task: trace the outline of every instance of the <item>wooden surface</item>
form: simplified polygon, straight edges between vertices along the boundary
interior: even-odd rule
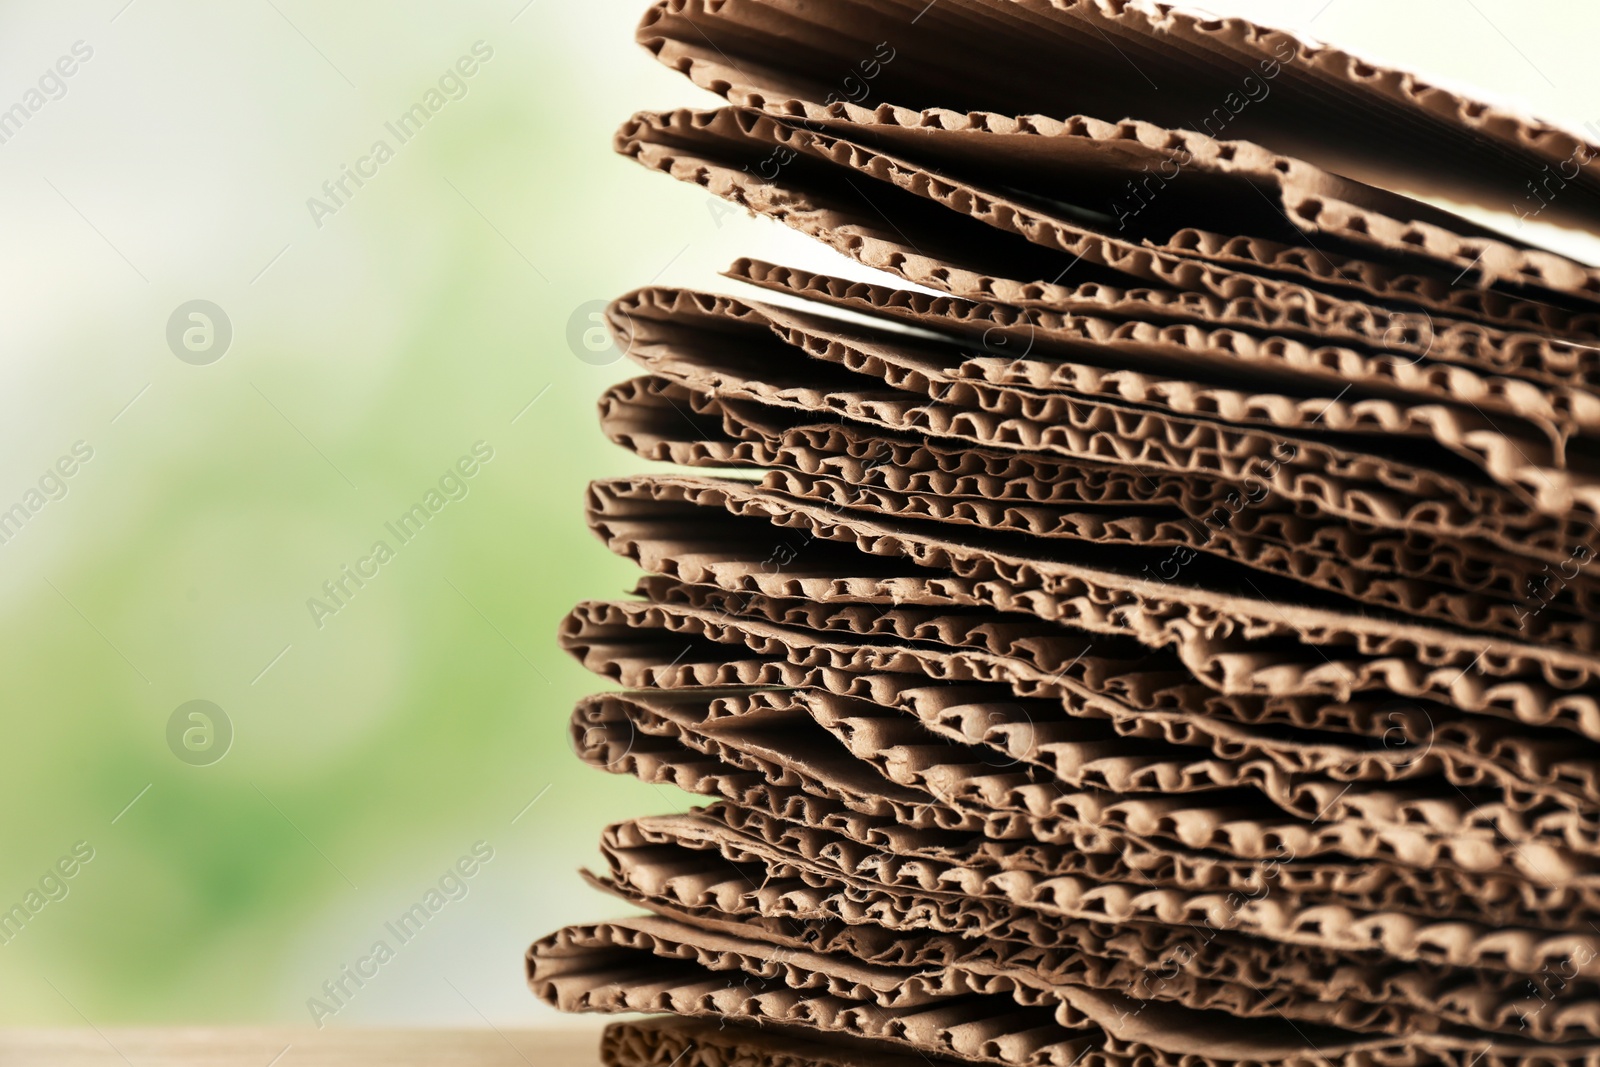
[[[600,1027],[535,1030],[412,1030],[332,1028],[321,1030],[211,1028],[0,1031],[0,1065],[38,1067],[254,1067],[348,1067],[357,1063],[393,1067],[596,1067]]]

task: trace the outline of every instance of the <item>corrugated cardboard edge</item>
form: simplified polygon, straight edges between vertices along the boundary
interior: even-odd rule
[[[1556,167],[1577,159],[1592,160],[1600,147],[1554,124],[1432,84],[1416,74],[1394,69],[1282,29],[1262,26],[1241,18],[1206,18],[1163,3],[1128,4],[1109,0],[1025,0],[986,6],[1010,9],[1031,18],[1056,22],[1065,32],[1093,41],[1124,37],[1174,51],[1227,57],[1248,70],[1270,69],[1286,56],[1293,58],[1292,69],[1312,75],[1304,93],[1345,99],[1346,110],[1356,114],[1395,112],[1434,130],[1442,130],[1469,149],[1486,142],[1533,173],[1543,164]],[[672,15],[715,11],[723,6],[723,0],[662,0],[646,11],[635,38],[662,62],[693,79],[697,84],[733,101],[754,106],[773,106],[736,66],[718,68],[719,57],[697,47],[699,40],[679,41],[663,34],[663,24]],[[1591,191],[1598,182],[1580,169],[1578,176]],[[986,4],[968,5],[981,18]],[[907,7],[907,16],[917,14],[915,2]]]
[[[1511,776],[1509,768],[1497,777],[1476,761],[1463,767],[1429,751],[1417,758],[1253,731],[1241,725],[1209,722],[1193,712],[1136,709],[1114,695],[995,656],[881,643],[853,647],[782,628],[656,605],[592,602],[579,607],[563,626],[563,645],[589,667],[625,685],[675,689],[674,704],[698,724],[730,726],[741,715],[770,719],[808,717],[887,779],[973,813],[1007,812],[1048,821],[1067,814],[1060,785],[1110,794],[1203,794],[1224,788],[1252,788],[1275,805],[1263,818],[1285,813],[1318,822],[1331,834],[1344,819],[1394,837],[1388,847],[1414,860],[1418,840],[1430,842],[1428,863],[1441,843],[1459,851],[1464,869],[1489,870],[1489,842],[1512,842],[1512,854],[1537,877],[1572,879],[1599,872],[1565,850],[1600,856],[1600,833],[1591,806],[1571,797],[1564,804],[1470,801],[1457,789],[1429,789],[1425,778],[1444,771],[1458,787]],[[754,656],[679,668],[668,657],[673,645],[700,640],[745,645]],[[1115,756],[1094,759],[1110,742],[1088,743],[1080,756],[1071,743],[1049,739],[1107,719],[1122,741]],[[959,705],[962,687],[940,686],[941,681],[1000,683],[985,691],[986,705]],[[1051,697],[1060,700],[1060,712],[1028,711],[994,697]],[[1185,757],[1138,758],[1141,741],[1190,753]],[[720,687],[777,686],[786,682],[798,691],[719,694]],[[1007,735],[1007,747],[984,748],[967,733]],[[1030,764],[1051,772],[1049,784],[1020,773]],[[1306,847],[1290,828],[1265,833]]]
[[[1375,576],[1414,578],[1523,608],[1524,632],[1543,640],[1545,621],[1574,629],[1570,639],[1555,634],[1551,640],[1587,650],[1600,613],[1600,578],[1583,569],[1582,550],[1568,551],[1557,583],[1546,565],[1466,539],[1438,537],[1414,527],[1396,531],[1325,520],[1284,509],[1265,490],[1241,492],[1238,487],[1203,474],[1180,475],[1046,455],[943,443],[931,438],[882,430],[871,432],[845,421],[815,421],[798,412],[724,398],[655,376],[641,376],[610,387],[599,400],[602,432],[613,442],[649,460],[688,467],[773,469],[839,479],[851,486],[932,495],[950,503],[982,501],[994,506],[1104,509],[1109,516],[1118,508],[1164,508],[1202,528],[1226,528],[1315,558],[1354,562]]]
[[[612,877],[585,876],[594,886],[634,906],[711,929],[751,932],[793,947],[818,949],[825,945],[861,958],[930,966],[971,957],[1047,961],[1061,951],[1054,944],[1133,964],[1149,973],[1180,973],[1244,983],[1268,993],[1291,991],[1312,997],[1390,1006],[1450,1024],[1486,1031],[1527,1026],[1522,1036],[1538,1040],[1586,1038],[1591,1022],[1584,997],[1593,998],[1593,983],[1565,981],[1546,995],[1572,990],[1579,998],[1570,1017],[1559,999],[1531,1003],[1525,975],[1421,966],[1413,967],[1250,938],[1229,931],[1133,922],[1110,925],[1068,919],[1052,930],[1026,920],[993,922],[964,936],[935,931],[953,925],[927,904],[888,905],[885,901],[847,895],[797,881],[777,881],[755,892],[719,857],[705,858],[700,866],[680,859],[677,875],[647,892],[631,880],[643,868],[630,860],[630,850],[606,844]]]

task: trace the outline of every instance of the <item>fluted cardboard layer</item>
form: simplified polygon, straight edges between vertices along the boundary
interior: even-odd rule
[[[1415,856],[1417,834],[1433,848],[1446,839],[1466,855],[1502,837],[1525,863],[1537,856],[1553,866],[1541,873],[1572,878],[1588,865],[1563,851],[1600,855],[1600,834],[1589,803],[1552,793],[1510,804],[1483,788],[1470,799],[1461,786],[1500,785],[1511,796],[1524,787],[1510,770],[1467,757],[1468,745],[1450,749],[1448,741],[1374,751],[1314,734],[1293,734],[1214,722],[1188,708],[1144,710],[1114,694],[995,657],[890,643],[853,644],[699,611],[633,603],[581,605],[564,626],[564,643],[588,666],[628,686],[714,690],[724,686],[789,685],[821,692],[707,696],[699,708],[675,700],[674,714],[732,729],[724,741],[741,736],[736,719],[746,715],[766,732],[810,717],[886,778],[976,815],[1006,812],[1046,821],[1065,815],[1056,782],[1115,795],[1256,790],[1283,811],[1332,828],[1345,818],[1396,836],[1385,847]],[[706,641],[747,645],[748,655],[705,645]]]
[[[735,103],[782,111],[788,98],[801,97],[843,111],[854,103],[877,99],[935,114],[985,111],[1065,117],[1087,111],[1105,120],[1133,116],[1172,127],[1245,138],[1379,185],[1475,202],[1506,212],[1523,202],[1527,174],[1560,172],[1552,217],[1593,218],[1600,181],[1585,167],[1598,150],[1582,136],[1285,31],[1234,18],[1208,18],[1158,3],[1134,5],[1102,0],[963,0],[930,6],[923,0],[892,0],[867,6],[840,0],[806,4],[747,0],[663,0],[646,12],[637,37],[662,62]]]
[[[712,972],[734,972],[741,982],[747,975],[801,992],[819,991],[883,1009],[930,1007],[964,997],[1011,997],[1019,1007],[1051,1008],[1060,1024],[1079,1030],[1091,1021],[1073,1003],[1078,990],[1121,993],[1153,981],[1136,966],[1068,950],[1060,952],[1054,975],[1037,968],[963,961],[925,968],[887,966],[805,947],[780,944],[754,930],[731,933],[659,916],[570,928],[534,947],[530,968],[536,984],[548,970],[560,974],[561,956],[620,946],[668,959],[693,959]],[[1200,1012],[1220,1011],[1241,1019],[1281,1018],[1362,1033],[1394,1033],[1396,1026],[1415,1026],[1417,1021],[1408,1013],[1381,1006],[1327,1004],[1292,994],[1280,995],[1281,1008],[1243,985],[1202,980],[1183,975],[1166,980],[1152,996],[1133,994],[1141,1013],[1168,1014],[1172,1004]]]
[[[1244,1020],[1279,1018],[1361,1034],[1437,1033],[1455,1021],[1404,1003],[1320,1000],[1285,983],[1273,983],[1270,1000],[1254,982],[1199,976],[1172,966],[1158,975],[1142,964],[1073,947],[1050,949],[1004,943],[991,947],[942,935],[903,938],[899,956],[913,951],[933,957],[925,962],[861,958],[861,938],[833,938],[819,924],[794,924],[794,936],[785,936],[755,924],[705,923],[660,911],[655,917],[622,920],[569,929],[535,946],[529,959],[536,981],[552,971],[560,973],[559,957],[599,947],[624,946],[666,958],[694,958],[713,971],[734,971],[802,991],[820,991],[887,1009],[925,1007],[957,997],[1009,995],[1022,1007],[1051,1006],[1064,1026],[1085,1022],[1071,1001],[1078,989],[1122,994],[1138,1004],[1137,1012],[1153,1022],[1176,1006],[1200,1012],[1220,1011]],[[1505,995],[1491,983],[1450,989],[1421,975],[1410,975],[1413,993],[1437,993],[1452,1004],[1449,1016],[1464,1014],[1453,1006]],[[1498,1035],[1527,1038],[1538,1016],[1529,1014],[1536,1005],[1531,999],[1494,1013]],[[1597,1005],[1592,1001],[1565,1006],[1569,1025],[1582,1017],[1592,1024]],[[1570,1025],[1564,1029],[1569,1040],[1593,1036]]]
[[[1600,288],[1600,272],[1565,257],[1510,241],[1455,215],[1357,183],[1247,142],[1216,140],[1194,131],[1168,129],[1133,120],[1109,123],[1085,116],[1012,116],[987,112],[915,111],[884,104],[871,111],[845,102],[826,109],[803,99],[768,103],[771,130],[752,120],[741,123],[748,134],[793,152],[816,151],[836,156],[835,141],[880,152],[946,180],[951,173],[972,179],[973,190],[1005,191],[1030,207],[1057,200],[1080,210],[1073,215],[1107,238],[1138,239],[1154,249],[1254,273],[1281,275],[1369,299],[1404,302],[1454,317],[1501,324],[1540,320],[1560,330],[1579,320],[1522,305],[1562,301],[1592,313]],[[756,173],[773,178],[789,160],[781,155]],[[1478,288],[1459,286],[1471,274]],[[1327,247],[1355,254],[1329,254]]]
[[[1051,976],[1085,959],[1133,966],[1142,976],[1124,991],[1142,1000],[1178,991],[1180,974],[1204,984],[1255,988],[1259,1005],[1284,1004],[1291,1016],[1304,1011],[1323,1017],[1311,1004],[1324,1000],[1347,1006],[1344,1028],[1380,1027],[1389,1019],[1423,1031],[1455,1027],[1540,1040],[1580,1041],[1592,1035],[1598,986],[1590,979],[1573,979],[1567,970],[1531,981],[1526,975],[1361,957],[1305,946],[1266,941],[1208,925],[1171,926],[1141,922],[1100,923],[1066,919],[1048,928],[1020,913],[1005,914],[966,934],[948,931],[960,916],[927,897],[846,891],[824,879],[761,881],[765,869],[752,860],[736,865],[717,852],[662,848],[632,836],[603,843],[611,874],[587,877],[593,885],[637,907],[705,929],[762,937],[777,944],[899,966],[936,967],[966,960],[985,966],[1029,967]]]
[[[614,302],[611,323],[630,358],[653,373],[722,395],[815,412],[829,412],[988,445],[1092,459],[1147,463],[1161,469],[1208,472],[1240,483],[1255,478],[1292,500],[1313,502],[1324,511],[1356,521],[1385,522],[1416,498],[1439,501],[1464,528],[1445,532],[1492,537],[1497,527],[1536,528],[1571,518],[1589,524],[1600,511],[1600,482],[1590,458],[1568,462],[1532,440],[1479,429],[1437,405],[1402,408],[1377,398],[1355,406],[1379,419],[1366,435],[1333,432],[1315,411],[1250,414],[1242,393],[1229,402],[1232,412],[1213,413],[1219,393],[1200,405],[1182,383],[1167,382],[1153,393],[1143,387],[1156,380],[1120,378],[1087,367],[1080,391],[1051,394],[975,381],[950,370],[962,361],[961,350],[811,315],[689,290],[646,289]],[[1404,444],[1405,460],[1370,450],[1378,438]],[[1415,412],[1424,441],[1393,432]],[[746,342],[732,349],[729,334]]]
[[[1600,651],[1600,625],[1574,614],[1574,600],[1600,590],[1576,560],[1568,566],[1575,580],[1558,584],[1548,569],[1479,552],[1464,560],[1460,542],[1434,543],[1430,554],[1410,551],[1403,533],[1364,537],[1341,523],[1298,518],[1270,508],[1263,486],[1259,504],[1237,493],[1201,515],[1192,496],[1164,514],[1144,506],[1117,508],[1097,500],[1094,510],[1010,502],[976,493],[965,497],[940,491],[887,486],[884,482],[911,483],[926,472],[899,467],[881,456],[869,456],[871,479],[859,482],[829,454],[794,447],[769,451],[770,466],[725,438],[698,437],[669,396],[654,409],[620,400],[616,390],[608,395],[611,435],[628,439],[650,454],[682,460],[695,467],[760,466],[767,470],[761,485],[776,492],[829,507],[970,528],[950,530],[952,537],[973,536],[994,543],[982,530],[1043,539],[1036,551],[1050,553],[1050,540],[1070,540],[1098,546],[1126,549],[1129,568],[1161,581],[1174,579],[1200,557],[1210,557],[1385,610],[1459,628],[1488,631],[1512,639],[1564,646],[1583,652]],[[1506,572],[1507,597],[1484,596],[1461,588],[1479,583],[1484,569]],[[664,447],[653,420],[663,434],[695,438]],[[1231,585],[1225,569],[1209,573],[1210,582]],[[1547,586],[1559,590],[1548,597],[1540,595]],[[1130,470],[1124,484],[1139,477]],[[1057,483],[1058,493],[1074,487]]]
[[[1600,605],[1600,579],[1586,568],[1586,546],[1554,568],[1472,540],[1440,537],[1416,528],[1393,531],[1319,519],[1312,508],[1288,509],[1259,482],[1241,488],[1203,474],[1184,475],[978,447],[858,426],[845,420],[819,421],[799,412],[724,399],[656,377],[642,377],[614,385],[600,399],[601,427],[610,439],[647,459],[695,467],[771,470],[766,485],[783,470],[833,479],[852,487],[935,497],[964,519],[963,507],[1018,508],[1031,515],[1035,506],[1183,519],[1204,540],[1223,530],[1289,550],[1306,559],[1348,562],[1374,582],[1405,579],[1470,600],[1458,613],[1437,605],[1442,617],[1470,628],[1515,626],[1522,637],[1592,650]],[[1162,580],[1173,580],[1190,557],[1174,551],[1150,568]],[[1428,605],[1404,609],[1428,615]]]
[[[1304,1032],[1281,1014],[1242,1022],[1228,1014],[1063,983],[1043,994],[1012,975],[953,969],[933,980],[978,989],[966,996],[874,996],[874,987],[894,982],[898,973],[805,950],[782,949],[774,960],[770,944],[660,919],[642,919],[565,929],[535,944],[529,954],[530,985],[545,1000],[567,1011],[663,1011],[818,1026],[979,1062],[1069,1065],[1090,1050],[1125,1042],[1130,1053],[1146,1050],[1205,1063],[1306,1063]],[[1368,1036],[1317,1026],[1317,1063],[1410,1063],[1417,1055],[1503,1057],[1508,1062],[1582,1063],[1600,1054],[1596,1044],[1536,1045],[1515,1039],[1453,1033]]]
[[[1336,856],[1295,856],[1285,843],[1272,843],[1269,855],[1237,858],[1205,849],[1204,841],[1168,842],[1146,822],[1131,826],[1124,817],[1150,805],[1123,804],[1105,818],[1059,821],[1049,828],[1048,842],[1011,834],[1006,823],[983,824],[934,800],[884,784],[875,792],[856,766],[816,762],[813,748],[806,761],[781,765],[727,745],[689,736],[651,713],[659,701],[608,695],[580,702],[573,719],[573,741],[581,757],[593,766],[731,802],[735,811],[764,813],[787,824],[827,831],[884,852],[987,870],[1079,873],[1091,878],[1115,870],[1114,878],[1254,898],[1271,882],[1295,900],[1417,915],[1436,919],[1459,918],[1487,925],[1519,925],[1547,930],[1588,929],[1597,894],[1592,878],[1524,877],[1512,871],[1468,871],[1443,863],[1412,867],[1378,856],[1355,866]],[[1167,806],[1185,830],[1216,825],[1215,808]],[[734,824],[745,828],[767,825],[750,815]]]
[[[740,202],[749,196],[751,183],[759,181],[780,199],[794,188],[847,205],[853,201],[836,187],[842,182],[870,207],[885,202],[881,217],[915,246],[939,233],[939,221],[956,212],[988,227],[990,242],[1025,241],[1036,260],[1060,259],[1063,273],[1078,262],[1165,287],[1262,298],[1281,305],[1306,301],[1310,287],[1343,316],[1397,304],[1428,317],[1508,329],[1537,328],[1570,340],[1593,337],[1594,305],[1574,311],[1493,291],[1455,287],[1450,280],[1459,269],[1428,277],[1429,264],[1413,261],[1399,268],[1343,257],[1329,257],[1307,246],[1191,230],[1160,239],[1121,233],[1053,196],[962,178],[962,162],[935,158],[926,163],[881,146],[880,128],[835,121],[827,125],[775,118],[750,108],[637,113],[616,135],[617,151],[641,163]],[[1593,282],[1585,269],[1570,265],[1581,280],[1570,288],[1579,295]],[[1242,210],[1259,215],[1259,192]],[[921,129],[924,141],[941,135],[937,126]],[[1306,202],[1320,212],[1325,205],[1314,199]]]
[[[723,273],[726,277],[807,301],[945,333],[982,346],[969,361],[984,373],[1027,371],[1023,382],[1054,382],[1052,355],[1062,353],[1111,365],[1172,366],[1192,375],[1199,367],[1225,374],[1247,372],[1252,380],[1290,384],[1318,383],[1339,390],[1467,404],[1569,429],[1592,425],[1600,380],[1600,351],[1575,347],[1558,362],[1541,358],[1505,363],[1492,369],[1482,365],[1483,350],[1475,350],[1470,359],[1441,344],[1425,358],[1369,352],[1359,348],[1304,340],[1253,323],[1248,327],[1214,327],[1211,315],[1198,322],[1174,322],[1137,304],[1066,312],[1026,309],[845,279],[744,258]],[[1044,358],[1043,367],[1027,360]]]
[[[754,714],[740,721],[703,721],[686,694],[601,695],[579,703],[572,722],[573,747],[592,765],[759,808],[773,801],[759,796],[772,786],[798,790],[874,818],[893,818],[921,830],[959,831],[1008,842],[1032,842],[1104,852],[1098,841],[1124,836],[1158,850],[1256,862],[1320,859],[1331,864],[1344,856],[1421,869],[1446,868],[1455,884],[1494,888],[1497,896],[1530,897],[1530,883],[1566,886],[1572,899],[1591,896],[1597,888],[1592,860],[1543,845],[1509,845],[1466,835],[1448,838],[1363,817],[1360,803],[1305,822],[1288,819],[1248,793],[1117,794],[1091,789],[1035,789],[1036,810],[981,803],[936,792],[911,781],[894,779],[800,715]],[[1589,926],[1580,908],[1560,925]],[[774,747],[781,730],[792,734],[792,747]],[[981,767],[987,781],[1018,780]],[[736,693],[715,701],[739,701]],[[939,747],[925,744],[922,756]]]
[[[1535,798],[1571,797],[1577,807],[1592,808],[1599,787],[1594,747],[1565,733],[1464,714],[1458,710],[1385,699],[1333,703],[1317,697],[1221,695],[1196,682],[1173,656],[1146,653],[1135,644],[1102,637],[1094,640],[1027,617],[911,607],[834,605],[756,594],[732,594],[712,586],[690,586],[656,575],[639,580],[635,593],[659,605],[681,605],[713,612],[717,618],[746,617],[819,634],[848,634],[858,638],[882,637],[985,652],[1037,668],[1054,684],[1066,679],[1135,709],[1201,718],[1208,724],[1233,723],[1303,730],[1320,744],[1354,743],[1368,750],[1382,746],[1401,767],[1434,758],[1451,761],[1473,786],[1485,780],[1466,770],[1494,764],[1511,777],[1492,780],[1509,795],[1532,807]],[[961,723],[968,741],[1005,740],[986,718]],[[670,670],[656,670],[642,685],[661,685],[674,676]],[[939,707],[959,702],[940,699]]]
[[[613,550],[652,571],[692,584],[710,584],[734,591],[839,602],[977,607],[1028,614],[1083,630],[1133,639],[1152,649],[1171,649],[1199,680],[1220,692],[1274,695],[1328,695],[1344,701],[1359,693],[1392,693],[1541,726],[1557,724],[1600,739],[1594,662],[1584,655],[1295,604],[1292,616],[1274,601],[1139,579],[1111,570],[969,548],[908,526],[871,520],[775,496],[749,484],[672,476],[645,476],[594,483],[590,491],[590,525]]]
[[[891,336],[708,294],[647,290],[612,304],[611,319],[631,358],[657,376],[721,397],[902,432],[945,438],[950,446],[970,445],[1218,478],[1255,494],[1261,485],[1283,501],[1349,522],[1424,530],[1444,537],[1477,537],[1512,550],[1542,537],[1546,558],[1594,558],[1595,520],[1586,510],[1599,485],[1586,469],[1555,470],[1523,457],[1522,446],[1498,435],[1474,439],[1482,467],[1464,465],[1470,446],[1462,439],[1462,453],[1409,442],[1405,462],[1385,454],[1350,450],[1345,435],[1287,434],[1263,427],[1239,426],[1096,397],[1036,397],[1025,390],[999,390],[950,376],[904,355]]]
[[[1550,883],[1459,871],[1446,867],[1414,868],[1381,860],[1352,864],[1286,855],[1266,861],[1246,861],[1171,848],[1115,831],[1097,829],[1073,834],[1071,844],[994,840],[974,834],[906,827],[890,819],[862,814],[823,798],[798,797],[774,786],[756,807],[719,801],[683,817],[709,820],[761,838],[785,850],[811,855],[829,851],[878,872],[880,881],[927,877],[927,859],[973,876],[1020,872],[1032,876],[1077,875],[1096,880],[1139,882],[1205,893],[1237,894],[1240,900],[1272,892],[1302,907],[1335,904],[1442,919],[1455,918],[1495,926],[1521,925],[1546,930],[1587,929],[1587,916],[1598,911],[1596,887],[1569,883],[1559,890]]]
[[[897,435],[709,396],[658,378],[641,378],[614,386],[601,398],[602,428],[612,440],[648,459],[695,467],[764,471],[763,486],[840,507],[890,508],[898,515],[993,529],[1014,529],[1053,537],[1092,527],[1101,543],[1146,544],[1135,531],[1163,531],[1173,542],[1134,569],[1160,581],[1174,581],[1203,552],[1386,608],[1458,627],[1591,652],[1600,647],[1600,579],[1586,567],[1587,547],[1555,567],[1461,538],[1441,538],[1421,530],[1369,529],[1286,509],[1260,482],[1245,489],[1201,475],[1184,476],[941,443],[933,439]]]
[[[603,1032],[600,1051],[603,1067],[947,1067],[957,1061],[913,1053],[902,1054],[836,1036],[825,1038],[815,1033],[765,1024],[711,1023],[696,1019],[656,1017],[612,1023]]]
[[[821,942],[813,923],[843,922],[854,930],[927,931],[983,941],[990,939],[1128,958],[1144,964],[1171,958],[1172,945],[1204,941],[1206,964],[1190,973],[1247,982],[1241,960],[1284,971],[1282,988],[1313,989],[1332,972],[1352,968],[1337,984],[1374,983],[1355,999],[1374,1004],[1390,996],[1422,1009],[1428,997],[1486,1008],[1497,997],[1494,1027],[1504,1027],[1560,992],[1565,1027],[1591,1032],[1599,1020],[1593,935],[1434,922],[1386,912],[1338,907],[1286,908],[1273,887],[1252,895],[1195,894],[1145,881],[1123,884],[1062,876],[1034,880],[1016,873],[985,875],[920,861],[913,876],[893,885],[879,879],[886,864],[871,857],[856,871],[859,850],[824,846],[808,856],[690,815],[616,824],[601,839],[610,883],[636,898],[658,901],[673,915],[714,930],[728,927],[700,921],[721,915],[732,923],[752,914],[801,922],[791,933],[815,949]],[[1539,990],[1546,974],[1560,974],[1570,986]],[[1403,974],[1413,977],[1404,993],[1391,980]],[[1136,948],[1119,935],[1125,929],[1141,947]]]
[[[1592,345],[1582,343],[1600,336],[1600,319],[1551,311],[1545,305],[1523,304],[1498,327],[1422,311],[1401,312],[1337,298],[1311,287],[1266,287],[1253,275],[1188,266],[1183,273],[1157,278],[1153,288],[1137,285],[1143,275],[1124,272],[1134,260],[1103,267],[1076,257],[1064,263],[1028,243],[1009,243],[1004,232],[947,211],[912,243],[900,226],[881,212],[887,202],[906,225],[924,213],[897,188],[875,188],[870,199],[852,185],[849,191],[798,184],[806,176],[791,168],[770,181],[749,175],[750,160],[712,158],[716,145],[690,145],[647,127],[627,127],[618,145],[640,163],[705,188],[751,212],[769,216],[872,268],[961,298],[1002,303],[1024,312],[1075,312],[1137,321],[1201,323],[1290,335],[1323,344],[1335,343],[1411,359],[1459,363],[1491,373],[1531,373],[1577,384],[1593,384],[1598,374]],[[1550,336],[1552,331],[1569,333],[1576,342]]]

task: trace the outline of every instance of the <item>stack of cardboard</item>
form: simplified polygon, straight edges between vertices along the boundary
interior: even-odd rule
[[[622,154],[802,231],[880,273],[877,285],[742,259],[728,273],[763,300],[652,287],[613,304],[613,332],[644,372],[602,398],[607,435],[640,455],[684,470],[596,482],[587,507],[599,538],[646,571],[633,599],[579,605],[562,633],[574,656],[623,688],[581,702],[571,733],[586,762],[714,798],[703,809],[612,826],[594,882],[648,915],[559,931],[529,951],[532,988],[563,1010],[677,1015],[612,1026],[604,1050],[614,1067],[898,1067],[943,1060],[1007,1065],[1600,1064],[1600,573],[1589,566],[1600,547],[1600,271],[1471,222],[1438,203],[1570,223],[1600,218],[1600,172],[1584,139],[1272,29],[1110,0],[665,0],[641,24],[641,43],[728,106],[634,117],[617,135]]]

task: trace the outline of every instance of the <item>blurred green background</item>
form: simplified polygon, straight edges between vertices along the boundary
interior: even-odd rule
[[[553,647],[556,623],[577,599],[622,593],[633,575],[587,534],[580,515],[585,481],[641,466],[597,433],[593,400],[628,367],[583,359],[568,338],[590,304],[650,282],[704,285],[739,253],[849,271],[779,227],[712,210],[705,195],[613,157],[610,133],[632,110],[708,101],[631,44],[638,0],[311,4],[308,0],[38,2],[0,11],[0,110],[21,101],[78,41],[92,53],[0,142],[6,232],[0,513],[20,502],[28,516],[1,547],[0,909],[41,904],[0,946],[0,1024],[311,1020],[309,997],[337,1007],[336,1022],[523,1023],[548,1019],[521,984],[521,952],[533,937],[612,908],[576,878],[607,821],[685,804],[685,797],[579,767],[566,745],[566,712],[593,683]],[[1279,21],[1514,97],[1573,124],[1600,117],[1587,43],[1600,20],[1583,4],[1312,2],[1274,5]],[[473,847],[493,853],[412,940],[339,1006],[321,988],[355,963]],[[181,760],[168,743],[169,719],[190,700],[212,701],[232,724],[231,748],[208,766]],[[168,346],[168,318],[192,299],[221,307],[233,336],[220,359],[186,363]],[[494,453],[409,544],[384,530],[479,441]],[[403,145],[387,128],[480,41],[476,73]],[[306,603],[382,538],[396,553],[320,627]],[[329,214],[306,204],[383,138],[394,154]],[[93,453],[60,488],[44,473],[77,445]],[[51,873],[76,846],[94,855],[59,883]],[[1451,26],[1449,43],[1423,31],[1429,18]]]

